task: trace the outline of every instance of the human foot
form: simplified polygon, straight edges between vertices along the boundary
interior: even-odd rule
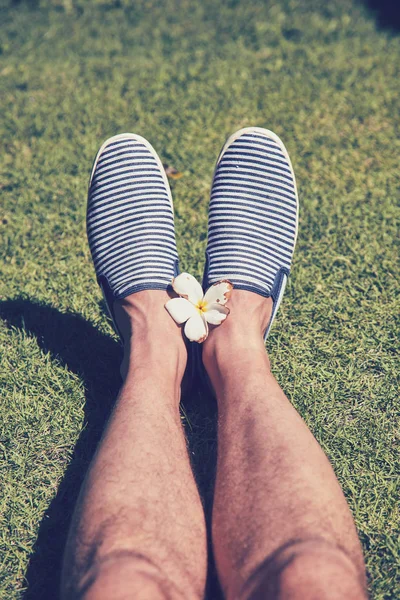
[[[266,298],[272,298],[273,305],[269,322],[265,326],[265,339],[268,334],[282,298],[289,273],[297,234],[298,202],[294,174],[287,151],[278,136],[268,130],[259,128],[246,128],[235,133],[228,139],[219,156],[214,174],[209,211],[209,224],[204,287],[222,279],[230,279],[236,291],[244,290]],[[246,310],[247,301],[243,301],[242,310]],[[229,320],[233,328],[233,316]],[[241,296],[237,294],[238,303]]]
[[[148,141],[135,134],[122,134],[109,139],[101,147],[96,157],[90,180],[87,214],[87,228],[89,243],[98,281],[117,332],[122,336],[114,317],[114,303],[136,293],[146,290],[167,290],[174,276],[178,274],[178,258],[175,239],[172,198],[168,182],[160,159]]]
[[[264,333],[270,321],[273,308],[272,298],[265,298],[257,294],[243,290],[233,289],[228,305],[230,312],[229,318],[222,326],[211,330],[207,339],[203,344],[202,361],[214,387],[234,368],[246,369],[246,360],[253,364],[257,356],[261,360],[263,367],[269,367],[269,360],[265,351],[264,340]]]

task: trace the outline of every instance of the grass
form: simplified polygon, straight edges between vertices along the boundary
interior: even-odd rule
[[[0,288],[0,325],[2,410],[0,425],[0,599],[56,599],[61,555],[70,514],[85,470],[118,387],[119,348],[101,304],[85,237],[85,196],[90,167],[99,144],[112,134],[132,130],[148,138],[165,161],[185,173],[181,179],[172,182],[179,249],[183,268],[201,276],[207,227],[207,202],[214,160],[226,136],[241,126],[253,124],[276,130],[289,148],[299,185],[301,207],[299,239],[290,284],[268,345],[275,375],[329,456],[352,509],[366,555],[372,597],[378,600],[400,598],[398,333],[399,329],[398,193],[400,40],[397,31],[381,29],[374,13],[355,0],[265,2],[156,0],[38,0],[29,2],[0,0],[0,77],[1,103],[0,136],[1,244],[3,260]],[[215,447],[215,408],[209,398],[186,399],[186,422],[199,484],[209,507]],[[211,577],[210,600],[218,596]]]

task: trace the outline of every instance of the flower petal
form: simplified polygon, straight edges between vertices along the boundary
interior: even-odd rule
[[[228,280],[224,280],[214,284],[210,287],[208,289],[204,297],[204,301],[208,304],[217,303],[224,306],[229,299],[233,288],[233,285]]]
[[[218,325],[222,323],[227,317],[230,311],[229,308],[215,302],[209,305],[204,315],[207,322],[213,325]]]
[[[175,278],[174,278],[172,282],[172,286],[175,292],[180,296],[189,300],[192,304],[196,305],[199,301],[203,299],[203,291],[201,286],[199,282],[191,275],[187,273],[182,273]]]
[[[194,316],[190,317],[185,326],[184,331],[187,338],[191,341],[195,341],[199,343],[203,342],[207,338],[208,334],[208,326],[206,321],[204,317],[198,313]]]
[[[166,303],[165,307],[169,313],[176,323],[181,324],[187,321],[189,318],[198,314],[198,312],[193,304],[184,298],[173,298]]]

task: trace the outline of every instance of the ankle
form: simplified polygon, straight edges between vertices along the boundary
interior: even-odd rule
[[[203,345],[203,363],[209,375],[217,370],[225,374],[227,369],[232,370],[235,364],[250,364],[261,361],[265,369],[265,364],[270,365],[265,350],[263,335],[269,323],[272,311],[272,298],[265,299],[253,293],[240,290],[234,290],[228,304],[230,314],[226,321],[218,327],[211,330],[209,336]]]
[[[250,334],[245,329],[233,328],[221,335],[215,338],[210,337],[203,345],[202,357],[204,366],[208,372],[217,369],[223,373],[234,368],[239,364],[253,364],[260,361],[265,362],[266,359],[269,362],[262,337],[258,335]]]
[[[263,343],[247,343],[233,347],[223,348],[219,345],[215,345],[206,349],[203,353],[203,363],[216,394],[218,404],[224,403],[225,396],[229,398],[240,393],[243,385],[247,385],[250,380],[255,392],[257,387],[264,385],[266,377],[270,376],[270,362]]]
[[[172,378],[181,381],[185,370],[187,359],[187,349],[180,329],[166,312],[165,305],[169,298],[167,292],[155,290],[146,290],[127,297],[114,303],[115,317],[122,334],[124,342],[124,356],[121,368],[121,376],[125,379],[139,371],[148,371],[164,379]]]

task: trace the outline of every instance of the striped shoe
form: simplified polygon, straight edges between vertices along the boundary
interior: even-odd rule
[[[228,139],[218,158],[213,180],[209,210],[208,240],[206,254],[206,264],[203,284],[205,289],[210,285],[222,279],[229,279],[236,289],[248,290],[266,297],[272,297],[273,309],[270,322],[265,332],[266,340],[282,299],[289,273],[297,235],[298,223],[298,199],[294,174],[287,151],[277,135],[265,129],[253,127],[239,130]]]
[[[159,157],[148,141],[138,135],[127,133],[110,138],[101,146],[94,163],[89,184],[87,214],[87,233],[98,282],[101,288],[116,331],[121,335],[114,319],[113,302],[136,292],[149,289],[166,290],[175,276],[179,273],[175,236],[172,197],[167,178]]]

